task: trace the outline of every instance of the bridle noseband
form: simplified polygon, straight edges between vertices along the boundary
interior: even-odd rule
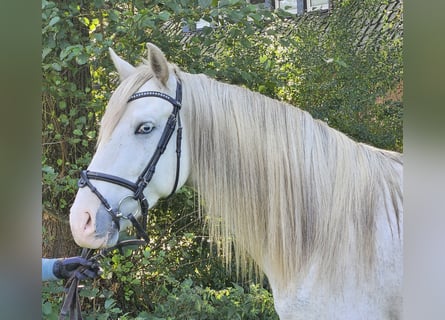
[[[136,230],[137,234],[147,242],[149,241],[148,235],[143,226],[146,226],[149,205],[147,200],[143,193],[145,189],[150,182],[155,172],[157,163],[164,152],[176,128],[177,128],[176,145],[177,164],[176,165],[176,174],[173,188],[168,198],[176,191],[178,184],[180,169],[181,146],[182,138],[182,126],[179,112],[181,108],[182,94],[182,86],[180,80],[177,78],[176,99],[164,93],[156,91],[145,91],[135,93],[129,97],[128,102],[147,97],[155,97],[163,99],[172,104],[173,110],[168,119],[161,137],[154,152],[147,165],[139,176],[135,183],[120,177],[99,172],[84,170],[80,173],[80,178],[77,185],[81,188],[88,186],[93,193],[97,196],[110,215],[118,230],[120,229],[120,219],[126,219],[130,220]],[[99,191],[94,186],[90,180],[97,180],[112,183],[128,189],[132,191],[134,195],[125,197],[120,201],[117,209],[113,208]],[[136,219],[133,214],[124,215],[120,212],[121,202],[130,197],[139,202],[142,216],[142,225]]]

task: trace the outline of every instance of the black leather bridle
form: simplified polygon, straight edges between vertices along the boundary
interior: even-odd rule
[[[157,163],[164,152],[176,128],[177,131],[176,142],[176,153],[177,157],[176,174],[173,188],[168,198],[176,191],[179,179],[182,135],[182,126],[179,112],[181,108],[182,94],[182,86],[180,80],[177,78],[176,99],[164,93],[156,91],[145,91],[135,93],[129,97],[128,102],[147,97],[155,97],[163,99],[172,104],[173,110],[168,119],[161,137],[154,152],[147,165],[139,176],[136,182],[132,182],[123,178],[105,173],[82,170],[78,184],[80,188],[88,186],[93,193],[98,197],[112,218],[113,221],[118,230],[120,229],[120,219],[126,219],[130,220],[136,230],[138,236],[149,242],[149,238],[147,233],[143,226],[147,226],[147,220],[149,204],[144,194],[144,190],[150,182],[155,172]],[[117,209],[112,207],[102,194],[92,184],[91,180],[99,180],[115,184],[128,189],[132,191],[134,195],[125,197],[120,201]],[[139,202],[142,216],[142,226],[136,219],[133,214],[123,215],[120,211],[121,202],[130,197]]]

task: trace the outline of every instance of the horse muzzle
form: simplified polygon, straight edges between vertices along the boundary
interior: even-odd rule
[[[80,247],[90,248],[94,249],[112,247],[117,243],[119,234],[119,229],[106,209],[100,202],[95,206],[89,206],[90,209],[86,209],[75,201],[75,202],[71,208],[70,215],[70,225],[72,234],[75,241]],[[98,209],[91,210],[95,207]]]

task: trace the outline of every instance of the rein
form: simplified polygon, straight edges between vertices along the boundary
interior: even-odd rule
[[[95,172],[87,170],[81,171],[78,183],[79,188],[88,187],[98,198],[104,206],[111,217],[116,228],[120,230],[120,219],[129,219],[135,228],[139,239],[135,239],[122,241],[112,248],[101,250],[98,255],[92,256],[93,250],[84,248],[83,247],[81,255],[83,258],[96,261],[100,257],[108,253],[117,248],[122,253],[122,247],[130,245],[142,245],[149,242],[149,237],[147,232],[143,226],[147,227],[147,220],[149,204],[143,193],[145,189],[152,179],[156,169],[156,166],[165,150],[176,128],[176,169],[174,185],[171,192],[167,198],[174,194],[178,185],[180,170],[180,164],[182,137],[182,127],[180,113],[182,98],[182,86],[180,80],[177,78],[176,99],[164,93],[156,91],[145,91],[135,93],[129,97],[128,102],[147,97],[156,97],[167,101],[172,104],[173,110],[167,121],[156,149],[146,166],[135,182],[116,176],[100,172]],[[69,320],[82,320],[78,289],[79,280],[75,274],[67,281],[66,286],[67,290],[62,308],[60,313],[59,320],[66,320],[69,314]],[[133,195],[127,196],[120,200],[117,209],[112,207],[106,199],[97,189],[90,180],[97,180],[115,184],[133,191]],[[138,222],[133,213],[125,215],[120,212],[121,205],[128,197],[138,201],[141,208],[142,224]]]
[[[80,300],[79,295],[79,283],[80,279],[77,278],[76,273],[78,272],[74,272],[72,277],[67,280],[65,287],[65,295],[64,300],[59,316],[59,320],[83,320],[81,312]],[[136,239],[130,239],[119,242],[116,246],[109,248],[98,251],[100,252],[94,256],[91,254],[95,251],[92,249],[82,248],[81,257],[82,257],[90,261],[96,262],[100,257],[103,257],[114,250],[118,249],[122,255],[123,253],[122,248],[126,246],[139,245],[143,245],[146,243],[144,240]],[[76,271],[80,272],[84,271],[85,267],[80,265]]]

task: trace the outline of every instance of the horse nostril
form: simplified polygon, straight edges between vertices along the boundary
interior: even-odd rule
[[[88,212],[84,212],[86,213],[88,217],[86,222],[85,225],[84,230],[85,230],[89,227],[90,227],[92,223],[92,219],[90,214]]]

